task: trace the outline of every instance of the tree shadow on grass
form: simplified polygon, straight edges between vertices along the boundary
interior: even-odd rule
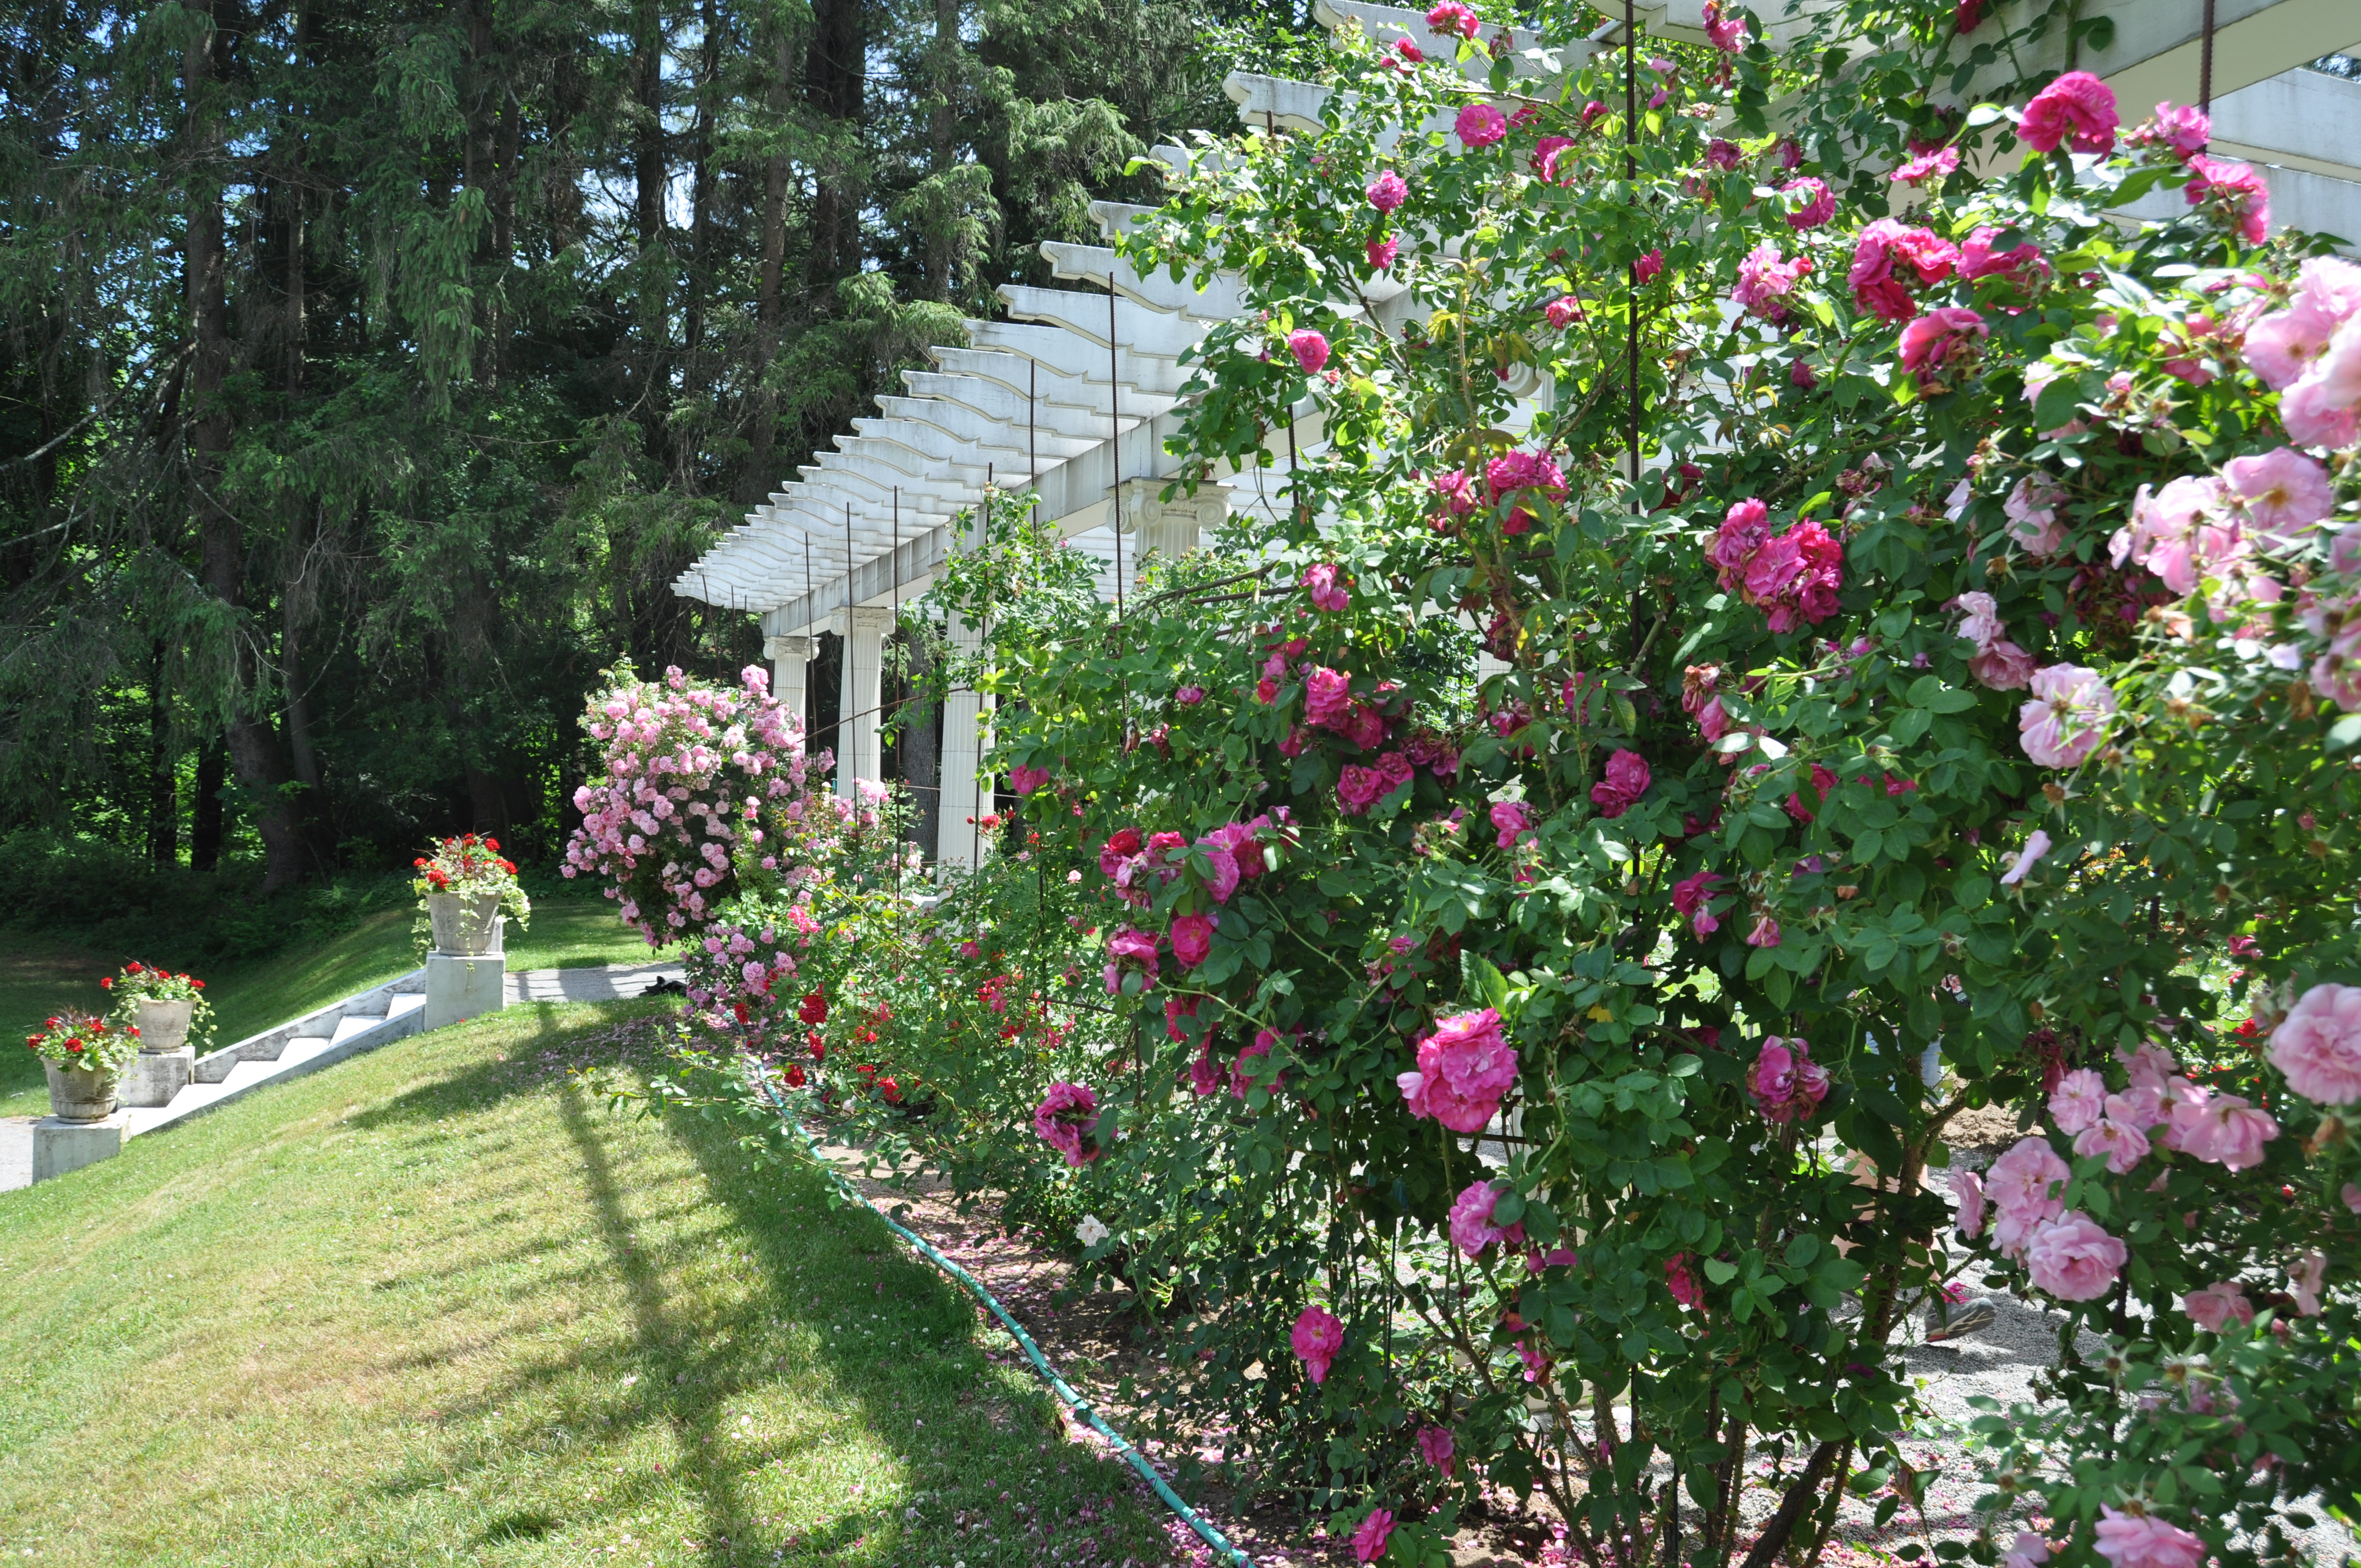
[[[739,1143],[748,1125],[677,1112],[664,1116],[661,1135],[688,1157],[695,1173],[660,1191],[636,1185],[609,1110],[572,1073],[575,1069],[661,1063],[661,1004],[629,1003],[591,1025],[562,1023],[542,1008],[537,1028],[501,1038],[502,1059],[476,1060],[351,1117],[358,1127],[400,1129],[405,1139],[466,1137],[458,1124],[525,1092],[545,1093],[572,1153],[573,1185],[588,1210],[588,1233],[476,1254],[465,1238],[496,1230],[508,1183],[484,1193],[444,1266],[409,1271],[395,1283],[430,1311],[454,1296],[563,1292],[614,1282],[626,1326],[566,1339],[436,1412],[457,1442],[416,1460],[377,1489],[387,1501],[485,1480],[514,1488],[505,1511],[479,1526],[478,1562],[543,1561],[564,1536],[569,1548],[654,1510],[711,1563],[1030,1565],[1063,1550],[1071,1561],[1159,1562],[1169,1555],[1155,1519],[1125,1501],[1132,1478],[1104,1455],[1063,1445],[1046,1394],[990,1369],[971,1341],[975,1311],[962,1292],[914,1257],[865,1210],[830,1209],[818,1174],[752,1159]],[[763,1438],[732,1427],[733,1405],[791,1372],[810,1381],[788,1432]],[[508,1286],[497,1273],[587,1241],[597,1253]],[[599,1496],[553,1499],[530,1494],[535,1468],[553,1470]],[[778,1508],[793,1476],[795,1531]],[[650,1432],[663,1433],[664,1460],[649,1464]],[[427,1358],[448,1363],[476,1348],[463,1343]],[[714,1268],[742,1276],[713,1290]],[[519,1409],[536,1411],[532,1428],[517,1430]],[[955,1530],[955,1509],[981,1527]],[[468,1441],[489,1425],[499,1440]]]

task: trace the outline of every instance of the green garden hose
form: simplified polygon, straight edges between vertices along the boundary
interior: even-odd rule
[[[1055,1372],[1031,1337],[983,1284],[918,1235],[888,1216],[857,1189],[820,1152],[778,1095],[767,1074],[751,1064],[751,1076],[778,1115],[781,1124],[816,1164],[821,1167],[840,1191],[870,1211],[922,1255],[962,1285],[998,1318],[1055,1394],[1109,1444],[1151,1486],[1163,1503],[1206,1543],[1219,1561],[1240,1568],[1252,1568],[1251,1559],[1186,1503],[1168,1485],[1144,1455],[1100,1418],[1088,1402]]]

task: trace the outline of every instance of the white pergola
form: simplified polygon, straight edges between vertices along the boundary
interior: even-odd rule
[[[1108,247],[1048,242],[1040,249],[1063,288],[1001,287],[1006,320],[963,322],[961,341],[928,349],[933,368],[905,373],[903,395],[888,395],[674,583],[676,593],[713,605],[759,610],[780,697],[799,712],[818,631],[832,629],[843,641],[836,746],[840,793],[880,776],[881,653],[903,602],[924,592],[950,555],[977,543],[955,534],[955,519],[980,507],[987,488],[1031,494],[1039,515],[1101,561],[1101,595],[1128,594],[1146,554],[1183,554],[1229,511],[1277,513],[1290,466],[1325,449],[1321,417],[1306,401],[1290,429],[1273,431],[1257,465],[1213,476],[1193,496],[1159,499],[1180,466],[1165,450],[1187,375],[1178,358],[1213,325],[1245,313],[1237,289],[1220,280],[1201,292],[1160,275],[1142,279]],[[2161,100],[2192,104],[2210,75],[2217,155],[2254,162],[2270,183],[2274,223],[2361,238],[2361,84],[2302,68],[2326,53],[2361,52],[2361,0],[2215,0],[2210,51],[2203,24],[2206,0],[2091,0],[2083,14],[2115,21],[2107,49],[2082,48],[2075,63],[2111,82],[2130,122]],[[976,852],[974,820],[990,810],[993,785],[979,771],[984,714],[977,694],[954,691],[945,705],[938,860],[968,863]],[[1224,83],[1249,135],[1317,128],[1328,88],[1234,71]],[[1423,11],[1343,0],[1317,0],[1323,25],[1428,41]],[[1703,42],[1703,0],[1664,0],[1633,8],[1642,31]],[[1576,69],[1594,49],[1621,44],[1620,23],[1585,42],[1519,60],[1524,74]],[[1398,332],[1411,304],[1398,285],[1383,284],[1367,297],[1378,323]],[[1099,202],[1090,210],[1110,241],[1145,210]],[[1770,25],[1773,46],[1793,44],[1821,0],[1805,0],[1806,17]],[[2178,191],[2156,193],[2142,215],[2165,215],[2181,202]],[[1185,170],[1191,152],[1159,146],[1155,157]],[[2063,39],[2052,40],[2058,60],[2022,61],[2029,69],[2064,66]],[[978,646],[976,629],[953,624],[955,644]],[[1538,38],[1519,28],[1515,48],[1537,50]]]

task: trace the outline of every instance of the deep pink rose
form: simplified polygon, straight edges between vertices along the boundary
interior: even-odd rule
[[[2103,1298],[2112,1289],[2129,1255],[2125,1245],[2080,1211],[2070,1211],[2034,1232],[2026,1246],[2026,1259],[2031,1282],[2037,1288],[2062,1300],[2090,1300]]]
[[[1342,612],[1349,607],[1349,598],[1345,582],[1337,565],[1323,563],[1309,567],[1302,576],[1301,582],[1315,607],[1324,611]]]
[[[1635,282],[1643,286],[1652,280],[1664,270],[1664,262],[1661,249],[1653,249],[1632,263],[1632,272]]]
[[[1367,186],[1365,192],[1368,203],[1382,214],[1390,214],[1400,207],[1406,200],[1409,191],[1407,183],[1398,172],[1389,169],[1381,171]]]
[[[1358,764],[1347,764],[1341,769],[1336,792],[1342,812],[1348,816],[1363,816],[1388,792],[1383,775],[1377,769]]]
[[[1526,803],[1517,800],[1497,802],[1489,808],[1489,818],[1496,830],[1497,847],[1503,850],[1512,849],[1519,836],[1531,828],[1531,814]]]
[[[1835,215],[1837,198],[1825,181],[1816,177],[1804,177],[1779,187],[1780,194],[1788,200],[1784,220],[1790,227],[1801,231],[1824,225]]]
[[[1603,817],[1620,817],[1647,791],[1653,779],[1645,760],[1633,751],[1618,749],[1608,760],[1602,779],[1593,785],[1589,795]]]
[[[1295,1354],[1303,1362],[1312,1384],[1323,1383],[1344,1343],[1343,1323],[1324,1309],[1314,1305],[1304,1308],[1291,1329],[1290,1343]]]
[[[1177,960],[1186,968],[1193,968],[1202,963],[1210,954],[1213,920],[1202,913],[1180,916],[1173,921],[1170,931],[1170,943]]]
[[[1094,1146],[1086,1151],[1082,1139],[1095,1130],[1098,1121],[1096,1094],[1086,1086],[1062,1081],[1053,1082],[1034,1113],[1034,1126],[1038,1135],[1061,1153],[1069,1166],[1078,1168],[1095,1157],[1098,1151]]]
[[[1748,1078],[1749,1091],[1765,1120],[1777,1124],[1811,1116],[1828,1093],[1828,1080],[1825,1069],[1810,1060],[1808,1043],[1803,1037],[1766,1036]]]
[[[2047,264],[2037,246],[2025,242],[2009,250],[1994,252],[1991,246],[2003,231],[1993,226],[1978,227],[1961,247],[1958,269],[1960,277],[1972,280],[1993,276],[2014,275],[2021,281],[2028,281],[2037,273],[2047,270]]]
[[[1707,0],[1703,9],[1703,18],[1709,44],[1723,52],[1734,54],[1745,49],[1751,36],[1744,18],[1727,15],[1719,0]]]
[[[1746,945],[1764,948],[1777,948],[1782,943],[1782,931],[1775,919],[1766,913],[1759,915],[1744,940]]]
[[[1466,147],[1472,150],[1486,148],[1498,142],[1507,134],[1507,117],[1500,109],[1489,104],[1477,103],[1466,105],[1457,115],[1455,125],[1455,133]]]
[[[1941,376],[1948,364],[1987,336],[1989,331],[1980,313],[1963,306],[1934,309],[1911,320],[1901,331],[1899,345],[1905,369],[1920,378]]]
[[[1390,269],[1398,257],[1400,248],[1400,238],[1390,236],[1383,238],[1369,240],[1366,246],[1366,255],[1368,265],[1374,271],[1385,271]]]
[[[1471,38],[1476,37],[1480,27],[1479,18],[1471,8],[1456,0],[1444,0],[1429,10],[1425,16],[1430,31],[1438,35]]]
[[[1452,1433],[1445,1429],[1432,1426],[1422,1428],[1417,1434],[1416,1441],[1422,1458],[1432,1467],[1447,1475],[1453,1472],[1455,1443]]]
[[[1311,725],[1341,732],[1350,727],[1353,707],[1350,692],[1350,674],[1315,665],[1305,679],[1305,720]]]
[[[1551,301],[1544,306],[1543,315],[1553,329],[1561,331],[1584,319],[1584,313],[1579,301],[1572,295],[1565,295]]]
[[[2018,136],[2026,146],[2041,152],[2054,151],[2064,141],[2076,152],[2103,153],[2113,148],[2120,122],[2114,93],[2103,81],[2089,72],[2077,71],[2061,74],[2035,96],[2025,111]]]
[[[1356,1528],[1350,1541],[1356,1563],[1373,1563],[1384,1555],[1394,1522],[1393,1511],[1382,1508],[1372,1508]]]
[[[1289,334],[1288,344],[1302,370],[1307,374],[1315,374],[1324,367],[1330,357],[1330,346],[1324,336],[1314,329],[1303,328]]]
[[[1688,1266],[1690,1255],[1685,1253],[1667,1260],[1664,1266],[1668,1288],[1677,1303],[1686,1308],[1701,1309],[1705,1303],[1704,1292]]]
[[[1756,246],[1740,264],[1737,284],[1730,297],[1756,317],[1774,322],[1784,319],[1788,312],[1784,302],[1813,266],[1808,257],[1798,257],[1791,262],[1784,259],[1776,245],[1767,240]]]
[[[1448,1217],[1447,1228],[1454,1245],[1470,1259],[1478,1256],[1488,1245],[1510,1239],[1521,1240],[1521,1226],[1501,1227],[1491,1223],[1494,1208],[1500,1192],[1506,1190],[1507,1182],[1488,1179],[1470,1183],[1455,1201]]]
[[[2201,154],[2189,160],[2192,177],[2184,190],[2189,204],[2210,206],[2232,226],[2249,246],[2260,246],[2268,238],[2269,220],[2269,188],[2262,176],[2248,165],[2213,159]]]

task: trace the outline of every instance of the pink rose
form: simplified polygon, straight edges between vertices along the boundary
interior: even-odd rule
[[[1455,125],[1455,133],[1466,147],[1471,150],[1483,148],[1498,142],[1507,134],[1507,119],[1502,110],[1489,104],[1477,103],[1466,105],[1457,115]]]
[[[1758,318],[1774,322],[1784,319],[1788,312],[1784,302],[1813,266],[1808,257],[1798,257],[1791,262],[1784,259],[1776,245],[1766,240],[1756,246],[1740,264],[1737,285],[1733,288],[1730,298]]]
[[[1923,313],[1906,323],[1900,335],[1900,350],[1905,369],[1922,378],[1939,376],[1952,359],[1961,356],[1989,334],[1982,314],[1964,307],[1943,307]]]
[[[2022,689],[2028,686],[2037,663],[2035,657],[2012,641],[2003,640],[1970,660],[1971,674],[1982,684],[1993,690]]]
[[[1719,923],[1708,911],[1713,886],[1724,878],[1719,874],[1706,870],[1678,882],[1674,886],[1673,896],[1675,912],[1691,919],[1694,933],[1700,941],[1719,928]]]
[[[2254,1317],[2254,1308],[2235,1283],[2217,1283],[2212,1287],[2185,1294],[2181,1299],[2182,1310],[2207,1332],[2217,1333],[2234,1318],[2242,1325],[2251,1324]]]
[[[1389,1509],[1373,1508],[1356,1529],[1350,1543],[1356,1563],[1375,1563],[1384,1555],[1394,1521],[1394,1515]]]
[[[1743,18],[1726,15],[1719,0],[1707,0],[1703,9],[1703,18],[1708,41],[1714,48],[1726,53],[1736,54],[1745,48],[1750,37],[1749,30]]]
[[[1610,818],[1621,817],[1649,788],[1653,778],[1645,760],[1631,750],[1618,750],[1608,759],[1602,779],[1592,786],[1590,796],[1602,817]]]
[[[1489,818],[1496,830],[1497,847],[1503,850],[1512,849],[1519,836],[1531,828],[1530,810],[1524,802],[1512,800],[1495,803],[1489,809]]]
[[[1407,183],[1397,171],[1389,169],[1381,171],[1366,188],[1365,195],[1369,204],[1380,213],[1389,214],[1399,209],[1406,200],[1409,191]]]
[[[1445,1475],[1453,1473],[1455,1444],[1452,1433],[1445,1429],[1432,1426],[1423,1428],[1417,1433],[1416,1442],[1422,1459],[1432,1467]]]
[[[1346,764],[1341,769],[1336,792],[1342,812],[1348,816],[1364,816],[1388,791],[1384,776],[1377,769],[1358,764]]]
[[[2279,549],[2296,548],[2303,542],[2303,532],[2329,517],[2334,506],[2334,493],[2324,467],[2315,459],[2285,445],[2268,453],[2234,458],[2223,466],[2228,493],[2239,499],[2253,533]]]
[[[1777,1124],[1811,1117],[1828,1091],[1827,1070],[1810,1060],[1808,1043],[1801,1036],[1788,1037],[1766,1036],[1748,1080],[1749,1090],[1765,1121]]]
[[[2037,1568],[2050,1556],[2050,1544],[2035,1531],[2024,1530],[2017,1533],[2003,1560],[2002,1568]],[[1983,0],[1968,0],[1969,4],[1981,5]]]
[[[1744,940],[1747,946],[1766,948],[1777,948],[1782,943],[1782,932],[1777,923],[1769,914],[1758,915],[1754,924]]]
[[[2102,1506],[2096,1530],[2096,1552],[2116,1568],[2203,1568],[2209,1551],[2201,1538],[2153,1516],[2124,1514],[2109,1504]]]
[[[1417,1054],[1418,1070],[1399,1075],[1397,1081],[1413,1118],[1435,1118],[1451,1131],[1466,1134],[1479,1133],[1496,1113],[1499,1099],[1515,1081],[1518,1056],[1503,1036],[1498,1014],[1488,1008],[1441,1021],[1433,1034],[1420,1043]]]
[[[1479,18],[1471,8],[1456,0],[1444,0],[1427,11],[1426,21],[1431,32],[1442,36],[1455,36],[1465,38],[1475,38],[1480,27]]]
[[[1889,176],[1889,181],[1918,185],[1929,180],[1940,181],[1956,171],[1960,163],[1960,153],[1956,147],[1944,145],[1918,154],[1897,168]]]
[[[2324,982],[2310,988],[2271,1033],[2268,1053],[2270,1060],[2287,1076],[2290,1089],[2306,1099],[2323,1105],[2344,1105],[2361,1099],[2361,988]]]
[[[2184,190],[2188,204],[2211,206],[2249,246],[2260,246],[2268,239],[2269,220],[2269,191],[2264,178],[2249,165],[2213,159],[2201,154],[2188,160],[2192,177]]]
[[[1675,1299],[1681,1306],[1691,1309],[1701,1309],[1705,1302],[1704,1291],[1688,1266],[1688,1255],[1685,1253],[1667,1260],[1664,1266],[1668,1288]]]
[[[2151,1151],[2146,1135],[2133,1124],[2109,1117],[2104,1117],[2077,1135],[2072,1145],[2077,1155],[2082,1157],[2105,1157],[2108,1170],[2119,1175],[2126,1173]]]
[[[2254,1109],[2245,1097],[2224,1093],[2209,1093],[2201,1101],[2191,1102],[2185,1113],[2177,1108],[2170,1122],[2178,1146],[2194,1158],[2221,1165],[2234,1172],[2261,1164],[2264,1146],[2279,1135],[2278,1123],[2267,1113]]]
[[[2282,393],[2279,413],[2282,425],[2291,439],[2304,445],[2334,448],[2349,447],[2361,438],[2361,422],[2349,400],[2339,400],[2329,394],[2325,382],[2320,376],[2307,376]],[[2339,341],[2349,334],[2340,331]]]
[[[1028,795],[1047,786],[1051,776],[1047,770],[1019,763],[1012,769],[1010,776],[1012,789],[1019,795]]]
[[[2036,95],[2024,113],[2018,137],[2029,148],[2045,153],[2055,150],[2063,140],[2076,152],[2103,153],[2113,148],[2120,121],[2114,93],[2103,81],[2089,72],[2075,71],[2060,75]]]
[[[1210,954],[1211,938],[1213,927],[1211,917],[1202,914],[1189,914],[1179,916],[1173,921],[1170,931],[1170,943],[1177,960],[1186,968],[1194,968],[1202,963]]]
[[[2113,1287],[2128,1255],[2126,1246],[2080,1211],[2070,1211],[2032,1233],[2025,1252],[2030,1280],[2037,1288],[2063,1300],[2090,1300],[2103,1298]]]
[[[1804,177],[1779,186],[1780,195],[1785,199],[1784,221],[1791,228],[1801,231],[1824,225],[1835,215],[1836,196],[1825,181],[1816,177]]]
[[[1632,263],[1632,274],[1636,284],[1644,285],[1652,280],[1664,270],[1664,261],[1661,249],[1652,249]]]
[[[1316,1385],[1323,1383],[1345,1342],[1342,1322],[1324,1309],[1313,1304],[1303,1309],[1290,1332],[1290,1342],[1294,1354],[1303,1362],[1311,1382]]]
[[[2008,532],[2023,549],[2037,556],[2055,554],[2066,541],[2065,528],[2057,516],[2056,508],[2065,493],[2044,476],[2033,475],[2021,478],[2004,500],[2003,510],[2010,523]]]
[[[2060,1212],[2063,1205],[2052,1190],[2070,1178],[2070,1168],[2042,1138],[2026,1136],[1995,1160],[1985,1177],[1986,1193],[2004,1215],[2031,1216],[2045,1222]]]
[[[2048,1098],[2048,1108],[2052,1119],[2060,1131],[2071,1137],[2096,1124],[2103,1114],[2107,1092],[2102,1075],[2091,1069],[2078,1069],[2065,1074]]]
[[[1339,566],[1324,563],[1310,566],[1302,576],[1301,582],[1315,607],[1324,611],[1340,612],[1348,609],[1349,599],[1345,580],[1341,577]]]
[[[1305,678],[1305,720],[1311,725],[1341,732],[1350,726],[1353,706],[1350,694],[1350,674],[1316,665]]]
[[[1327,362],[1330,356],[1329,344],[1323,334],[1310,328],[1297,329],[1289,334],[1288,344],[1302,370],[1307,374],[1316,374]]]
[[[1982,1234],[1986,1221],[1987,1201],[1983,1181],[1979,1174],[1955,1164],[1950,1170],[1949,1186],[1958,1204],[1956,1228],[1962,1240],[1972,1241]]]
[[[1367,263],[1373,270],[1381,272],[1390,269],[1398,257],[1400,248],[1400,238],[1391,236],[1367,241],[1365,247]]]
[[[2105,734],[2106,721],[2116,710],[2115,696],[2095,671],[2070,664],[2056,664],[2035,671],[2029,685],[2034,697],[2020,708],[2021,742],[2029,759],[2045,767],[2075,768],[2097,750]]]
[[[2125,136],[2127,145],[2163,148],[2184,161],[2206,149],[2211,138],[2210,116],[2195,105],[2177,107],[2168,101],[2157,104],[2153,117]]]
[[[1960,256],[1957,247],[1928,230],[1882,217],[1865,225],[1859,236],[1847,280],[1858,307],[1888,321],[1905,322],[1917,312],[1909,289],[1914,279],[1922,287],[1949,278]]]
[[[2029,835],[2025,846],[2009,868],[1999,880],[2001,885],[2008,886],[2020,884],[2026,874],[2048,852],[2052,846],[2050,836],[2044,829],[2037,828]]]
[[[1521,1239],[1521,1226],[1501,1227],[1492,1223],[1493,1211],[1499,1194],[1508,1184],[1485,1180],[1472,1183],[1456,1198],[1448,1216],[1448,1232],[1455,1245],[1470,1259],[1478,1256],[1488,1246],[1506,1239]]]
[[[1565,295],[1551,301],[1544,306],[1544,316],[1553,330],[1562,331],[1585,318],[1580,301],[1572,295]]]
[[[1993,226],[1978,227],[1961,247],[1959,264],[1960,277],[1972,280],[1993,276],[2015,274],[2019,282],[2029,281],[2035,274],[2048,270],[2041,251],[2033,244],[2024,243],[2005,251],[1995,252],[1991,246],[2003,231]]]
[[[1117,927],[1108,939],[1109,960],[1105,967],[1106,988],[1109,994],[1119,994],[1121,977],[1127,968],[1135,968],[1144,974],[1147,984],[1151,986],[1158,981],[1159,939],[1154,934],[1141,932],[1127,925]]]
[[[2326,1257],[2323,1251],[2317,1247],[2308,1250],[2289,1270],[2290,1290],[2299,1316],[2318,1316],[2321,1311],[2320,1292],[2324,1283]]]
[[[2263,316],[2248,329],[2243,347],[2248,362],[2267,386],[2281,391],[2300,380],[2325,351],[2340,325],[2361,309],[2361,267],[2337,258],[2312,258],[2304,262],[2299,273],[2299,282],[2285,309]]]
[[[1079,1168],[1098,1155],[1095,1146],[1085,1151],[1082,1142],[1083,1135],[1094,1132],[1099,1119],[1095,1094],[1089,1087],[1058,1080],[1050,1085],[1034,1114],[1034,1127],[1038,1135],[1062,1154],[1070,1167]]]

